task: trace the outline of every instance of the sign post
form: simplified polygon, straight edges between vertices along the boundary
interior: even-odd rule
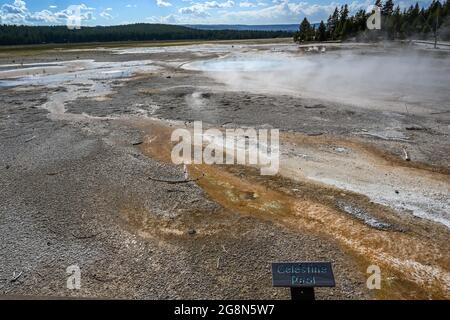
[[[272,283],[274,287],[289,287],[291,291],[291,300],[315,300],[314,287],[335,287],[335,282],[331,262],[293,262],[281,263],[277,262],[272,264]]]

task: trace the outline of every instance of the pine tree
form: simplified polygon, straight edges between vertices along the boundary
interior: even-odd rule
[[[349,12],[348,7],[348,6],[346,3],[342,8],[341,6],[340,16],[340,20],[341,22],[345,22],[347,20]]]
[[[327,39],[327,32],[326,27],[323,21],[323,19],[320,23],[318,28],[316,32],[316,40],[321,41],[326,41]]]
[[[336,39],[336,28],[338,27],[339,19],[339,11],[337,7],[335,7],[335,9],[333,13],[329,18],[327,23],[327,27],[329,36],[329,38],[334,39]]]
[[[341,39],[345,39],[348,35],[351,30],[351,26],[350,25],[351,23],[349,19],[348,18],[349,13],[348,6],[349,5],[345,4],[342,9],[340,15],[340,21],[341,25],[340,36]]]
[[[386,16],[391,16],[393,13],[394,6],[394,2],[391,0],[387,0],[381,10],[381,13]]]
[[[305,17],[301,23],[299,29],[296,42],[300,42],[308,41],[312,40],[313,30],[311,27],[311,25],[306,17]]]
[[[401,38],[402,17],[402,14],[399,5],[397,5],[397,6],[393,12],[392,16],[393,26],[392,30],[393,34],[393,38]]]
[[[343,23],[341,30],[341,33],[340,38],[343,40],[345,40],[348,36],[351,30],[350,29],[350,24],[349,20],[345,20]]]

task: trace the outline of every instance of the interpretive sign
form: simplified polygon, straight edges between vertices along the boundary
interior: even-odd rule
[[[272,279],[274,287],[304,287],[308,288],[319,287],[335,287],[335,282],[332,267],[330,262],[290,262],[288,263],[272,263]]]

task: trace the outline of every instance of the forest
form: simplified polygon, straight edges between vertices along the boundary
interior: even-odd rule
[[[15,45],[32,44],[55,43],[72,43],[95,42],[130,41],[174,40],[223,40],[246,39],[289,37],[293,37],[293,32],[279,31],[223,30],[203,30],[190,28],[181,26],[160,24],[142,24],[135,24],[112,26],[83,27],[80,29],[69,30],[66,26],[34,26],[0,25],[0,45]]]
[[[368,30],[366,22],[371,13],[361,9],[351,15],[347,4],[337,7],[325,22],[311,24],[306,17],[301,21],[298,32],[280,31],[232,30],[208,30],[175,25],[138,23],[126,25],[85,27],[77,30],[71,30],[64,26],[36,26],[14,25],[0,25],[0,45],[20,45],[29,44],[103,42],[124,41],[199,40],[227,40],[293,37],[295,42],[342,40],[370,41],[406,39],[431,39],[450,40],[450,0],[443,2],[433,0],[428,7],[420,7],[418,3],[407,8],[402,9],[391,0],[376,0],[375,5],[380,8],[381,16],[381,30]]]
[[[443,2],[433,0],[427,8],[420,7],[418,3],[402,10],[399,5],[395,5],[393,0],[388,0],[383,3],[381,0],[376,0],[375,5],[380,8],[381,14],[381,30],[368,30],[366,23],[367,19],[372,13],[366,13],[364,9],[358,11],[353,15],[349,15],[348,4],[335,9],[326,22],[321,21],[320,24],[312,25],[305,17],[300,24],[299,31],[294,34],[294,41],[298,42],[311,41],[347,40],[352,39],[363,41],[391,40],[404,39],[434,39],[436,33],[438,40],[450,40],[450,0]]]

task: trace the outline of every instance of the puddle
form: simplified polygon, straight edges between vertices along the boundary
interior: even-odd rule
[[[16,64],[14,69],[0,71],[0,87],[17,87],[21,88],[29,86],[45,86],[49,88],[58,88],[63,87],[65,91],[59,91],[52,93],[47,102],[40,106],[50,112],[49,118],[67,119],[84,118],[88,117],[86,114],[80,115],[66,113],[65,104],[70,101],[83,97],[94,98],[99,100],[106,99],[106,97],[114,92],[111,86],[113,80],[129,78],[137,73],[142,73],[154,71],[160,69],[150,60],[118,62],[97,62],[93,60],[75,60],[71,61],[63,61],[47,64],[20,65],[19,69]]]
[[[272,44],[241,44],[235,43],[233,44],[207,43],[205,44],[181,45],[149,47],[123,48],[112,49],[111,51],[115,54],[123,55],[126,54],[144,54],[167,53],[183,53],[187,52],[197,54],[201,56],[213,53],[218,54],[234,52],[254,51],[265,50],[278,51],[276,52],[287,51],[294,52],[298,51],[296,44],[284,44],[280,43]]]
[[[44,66],[19,68],[12,70],[0,71],[0,87],[26,86],[29,85],[45,85],[53,87],[63,85],[70,85],[97,80],[110,80],[124,77],[128,77],[135,73],[157,70],[157,67],[152,65],[153,61],[147,60],[142,61],[120,62],[96,62],[93,60],[75,60],[73,61],[66,61],[53,64],[49,67]]]
[[[206,71],[209,72],[227,72],[231,73],[234,72],[257,72],[266,71],[281,72],[289,70],[290,66],[289,59],[288,61],[278,58],[269,56],[258,59],[259,58],[252,58],[245,56],[234,56],[221,59],[217,59],[190,63],[183,66],[185,69]],[[303,62],[305,69],[310,62],[305,60]]]
[[[228,52],[234,50],[238,50],[243,47],[238,45],[216,44],[200,44],[198,45],[192,45],[168,46],[148,47],[126,48],[113,49],[112,52],[119,55],[134,54],[145,54],[168,53],[184,53],[186,52],[202,54],[217,53],[223,53]]]

